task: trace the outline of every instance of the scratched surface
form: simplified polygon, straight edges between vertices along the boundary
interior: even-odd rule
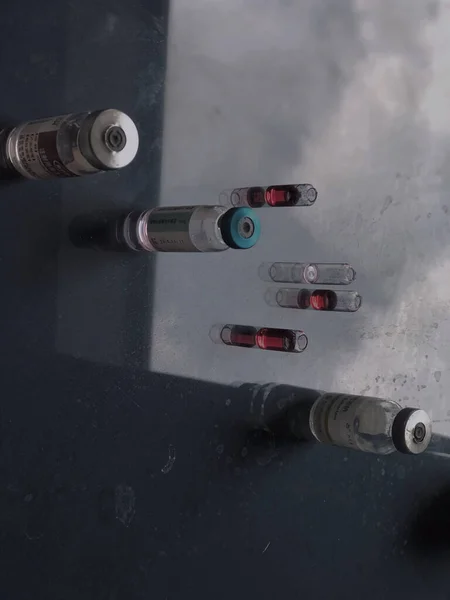
[[[3,220],[0,241],[0,328],[2,341],[0,419],[0,557],[3,596],[9,600],[35,600],[37,596],[70,600],[210,599],[295,597],[345,599],[356,594],[368,598],[448,598],[450,545],[448,439],[436,436],[431,453],[416,458],[393,456],[382,458],[311,444],[299,444],[251,429],[256,415],[273,415],[277,408],[270,397],[254,397],[227,384],[238,381],[276,381],[317,388],[377,394],[424,407],[432,413],[436,432],[447,433],[446,403],[449,287],[446,276],[449,225],[448,170],[450,119],[447,112],[449,3],[398,0],[387,8],[375,0],[305,0],[301,2],[252,0],[172,2],[169,20],[166,1],[50,2],[45,7],[10,3],[2,8],[0,26],[1,121],[10,122],[89,108],[117,105],[137,120],[143,145],[135,163],[120,173],[65,182],[0,183]],[[313,209],[261,212],[264,236],[254,251],[213,256],[131,257],[76,251],[67,242],[67,227],[72,217],[103,209],[214,201],[221,189],[231,186],[307,179],[318,187],[320,196]],[[300,315],[266,307],[262,298],[266,285],[256,278],[259,263],[269,260],[332,260],[354,263],[365,305],[357,315]],[[301,358],[211,345],[207,336],[211,325],[223,320],[304,327],[311,345]]]

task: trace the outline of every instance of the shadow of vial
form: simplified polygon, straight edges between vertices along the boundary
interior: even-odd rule
[[[122,227],[126,214],[116,211],[98,211],[93,213],[79,216],[72,220],[68,228],[68,237],[73,246],[78,248],[82,248],[105,251],[111,251],[122,252],[129,251],[121,236]]]
[[[431,557],[435,558],[440,555],[447,555],[450,551],[450,483],[446,486],[421,502],[409,525],[408,537],[409,547],[412,552],[422,558]]]

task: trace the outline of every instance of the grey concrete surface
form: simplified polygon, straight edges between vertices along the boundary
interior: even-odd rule
[[[233,1],[197,1],[188,3],[173,1],[171,11],[165,114],[161,200],[162,204],[215,203],[222,188],[308,181],[318,188],[319,198],[312,208],[261,209],[262,237],[255,249],[243,252],[229,251],[219,255],[157,256],[156,263],[150,368],[159,371],[224,382],[270,380],[311,387],[384,396],[430,410],[437,431],[450,432],[446,388],[449,382],[450,288],[448,281],[450,220],[449,173],[450,150],[449,73],[450,3],[408,0],[385,3],[374,0]],[[259,263],[270,260],[349,261],[357,270],[356,288],[363,294],[363,306],[357,314],[322,314],[269,308],[262,299],[267,285],[256,276]],[[212,345],[207,334],[212,324],[225,322],[303,328],[311,343],[304,355],[289,355]]]
[[[397,1],[385,8],[381,2],[175,2],[172,9],[164,132],[162,126],[168,5],[164,0],[50,1],[44,7],[30,1],[3,5],[0,20],[1,121],[12,123],[40,116],[116,104],[138,121],[143,148],[133,165],[119,173],[67,182],[0,182],[2,214],[0,244],[0,330],[2,343],[0,421],[0,568],[3,596],[9,600],[43,597],[72,600],[272,598],[280,595],[311,598],[447,598],[450,541],[448,439],[436,436],[432,452],[416,458],[397,454],[381,457],[315,444],[298,444],[250,429],[250,411],[261,413],[262,404],[220,381],[275,380],[316,387],[381,394],[428,407],[441,430],[446,431],[447,259],[447,5]],[[312,210],[260,212],[266,234],[254,251],[213,256],[122,256],[75,250],[66,239],[71,218],[101,209],[154,206],[158,203],[213,202],[224,186],[291,180],[313,180],[322,195]],[[358,315],[300,315],[270,309],[261,301],[265,286],[255,275],[261,260],[294,258],[315,260],[344,259],[354,262],[365,303]],[[244,320],[305,327],[312,341],[308,353],[296,358],[213,346],[206,335],[213,321]],[[160,152],[165,151],[160,195]],[[271,403],[260,398],[268,415]]]

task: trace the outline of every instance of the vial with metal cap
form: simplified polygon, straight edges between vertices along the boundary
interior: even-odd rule
[[[114,109],[108,109],[89,112],[75,113],[27,122],[15,127],[0,132],[0,166],[9,171],[29,179],[45,179],[65,177],[74,177],[106,171],[119,169],[128,165],[135,158],[139,144],[139,135],[135,124],[130,117],[121,111]]]
[[[215,252],[230,249],[251,249],[257,242],[260,235],[260,221],[252,209],[243,207],[228,210],[223,206],[196,206],[160,207],[144,211],[133,211],[124,216],[104,220],[94,219],[89,223],[86,217],[79,219],[70,226],[70,236],[73,243],[78,246],[87,246],[105,250],[125,250],[151,252]]]
[[[376,454],[389,454],[397,451],[408,454],[420,454],[426,450],[432,437],[432,427],[429,415],[421,409],[408,407],[402,408],[396,401],[373,397],[333,393],[275,383],[253,384],[241,384],[239,388],[242,395],[239,401],[244,401],[247,394],[252,414],[252,422],[257,426],[303,441],[317,441],[324,443]]]
[[[256,186],[240,188],[236,188],[222,191],[219,197],[222,205],[241,206],[248,206],[252,208],[269,207],[310,206],[317,200],[317,190],[310,184],[287,184],[265,187]]]
[[[333,393],[320,394],[312,406],[309,415],[309,426],[314,437],[320,442],[382,455],[397,451],[408,454],[420,454],[426,449],[431,439],[431,419],[425,411],[417,408],[403,408],[395,401],[379,398]],[[291,408],[292,429],[295,434],[295,408]]]

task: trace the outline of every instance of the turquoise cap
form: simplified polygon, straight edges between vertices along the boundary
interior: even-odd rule
[[[224,213],[219,226],[224,240],[231,248],[238,249],[248,249],[254,246],[260,237],[261,229],[260,220],[253,209],[246,207],[237,207],[230,209]]]

